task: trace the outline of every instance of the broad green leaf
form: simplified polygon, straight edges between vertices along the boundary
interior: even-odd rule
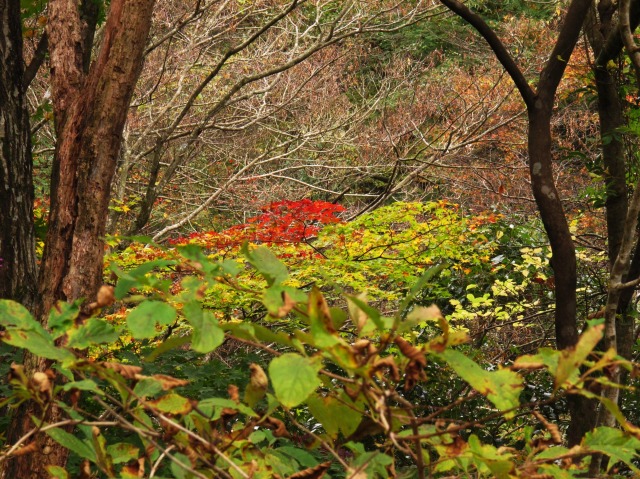
[[[60,301],[50,310],[47,326],[51,331],[53,339],[56,339],[64,334],[72,328],[80,311],[79,305],[76,303],[68,303],[64,301]]]
[[[112,342],[118,340],[118,334],[113,326],[101,319],[92,317],[84,324],[78,328],[70,330],[68,334],[69,338],[68,346],[74,348],[81,349],[85,349],[92,345]]]
[[[145,404],[149,405],[165,413],[185,415],[190,412],[192,408],[190,400],[184,397],[174,393],[169,393],[155,400],[151,400],[145,401]]]
[[[286,266],[266,247],[259,247],[250,251],[247,243],[242,246],[242,251],[250,264],[266,279],[268,287],[269,286],[280,283],[287,279],[288,273]]]
[[[185,468],[191,468],[192,466],[191,462],[188,456],[181,453],[176,453],[172,456],[176,459],[170,462],[170,468],[173,475],[176,479],[189,479],[193,477]]]
[[[513,476],[510,475],[514,468],[514,464],[512,460],[513,455],[505,451],[502,451],[491,445],[486,444],[482,444],[476,435],[472,434],[469,438],[468,444],[470,452],[472,453],[477,464],[482,465],[492,473],[493,477],[500,479],[509,479]]]
[[[476,390],[487,397],[497,408],[504,411],[519,406],[519,396],[523,388],[523,379],[519,375],[512,371],[505,369],[500,369],[496,371],[486,371],[473,361],[460,352],[449,349],[439,353],[458,375],[470,384]],[[513,416],[513,411],[508,415]]]
[[[251,417],[257,416],[255,412],[250,408],[241,403],[237,403],[231,399],[217,398],[208,398],[198,402],[198,409],[206,416],[212,420],[216,420],[220,418],[221,411],[225,408],[235,409],[241,413]]]
[[[101,395],[105,394],[98,386],[93,380],[87,379],[82,380],[69,382],[68,382],[63,385],[63,391],[69,391],[75,389],[92,392]]]
[[[562,387],[566,381],[575,382],[579,374],[579,368],[601,339],[605,325],[601,324],[590,327],[581,335],[575,348],[569,348],[562,351],[560,355],[554,383],[555,389]]]
[[[49,436],[61,445],[73,452],[82,458],[87,459],[95,463],[97,459],[96,453],[92,446],[86,442],[82,441],[73,435],[59,428],[53,428],[46,431]]]
[[[322,349],[329,348],[333,346],[344,342],[338,335],[333,325],[333,321],[331,317],[331,312],[326,301],[317,287],[314,287],[310,293],[308,299],[307,309],[310,325],[310,333],[313,338],[313,345]]]
[[[127,315],[127,323],[132,335],[135,339],[148,339],[153,337],[157,334],[156,327],[156,323],[163,325],[171,324],[176,318],[177,314],[175,308],[164,302],[151,300],[146,300],[141,303]]]
[[[560,355],[560,351],[554,350],[550,348],[541,348],[536,355],[524,355],[517,358],[513,364],[513,368],[520,369],[536,369],[546,367],[554,377],[557,370]]]
[[[31,330],[26,331],[14,329],[7,329],[2,336],[2,340],[8,344],[25,349],[40,357],[62,361],[71,361],[76,358],[71,352],[61,347],[57,347],[54,343],[53,339],[45,331]]]
[[[217,320],[211,311],[206,311],[202,309],[198,303],[194,301],[184,305],[183,312],[186,318],[193,328],[191,347],[194,351],[202,353],[208,353],[214,350],[222,344],[224,340],[224,332],[219,326]]]
[[[640,440],[632,436],[627,435],[621,430],[608,427],[600,427],[586,434],[582,444],[592,450],[603,453],[611,458],[607,467],[608,472],[613,465],[619,462],[624,462],[635,474],[640,474],[640,470],[633,464],[633,460],[638,458],[640,447]]]
[[[550,447],[543,450],[539,453],[535,455],[536,460],[547,459],[553,459],[570,453],[570,449],[562,446],[556,446],[554,447]],[[581,447],[577,445],[578,449]]]
[[[121,299],[125,297],[133,287],[138,288],[147,285],[149,281],[144,277],[155,268],[162,268],[176,263],[174,260],[159,259],[146,262],[132,270],[126,272],[119,268],[117,264],[113,263],[109,267],[119,278],[114,291],[116,299]]]
[[[6,328],[15,328],[25,330],[37,330],[41,331],[43,328],[32,316],[26,308],[20,304],[12,300],[0,299],[0,324]]]
[[[292,458],[296,461],[302,466],[308,468],[316,466],[318,462],[316,458],[306,450],[290,446],[283,446],[278,448],[275,450],[281,453]]]
[[[157,380],[151,377],[146,377],[136,383],[133,391],[136,396],[142,399],[146,399],[148,397],[154,397],[162,391],[162,384]]]
[[[69,479],[69,475],[67,471],[63,467],[57,466],[47,465],[46,469],[50,476],[49,479]]]
[[[118,443],[107,446],[107,452],[110,456],[113,464],[125,463],[131,460],[139,458],[139,448],[132,444],[126,443]]]
[[[318,377],[318,373],[321,368],[321,363],[294,353],[287,353],[272,360],[269,366],[269,375],[277,398],[285,407],[290,408],[295,407],[304,402],[309,396],[321,383]]]
[[[360,423],[363,416],[346,404],[338,399],[330,396],[313,395],[306,401],[310,411],[313,415],[322,425],[327,434],[333,439],[337,438],[339,432],[342,432],[343,436],[347,437],[353,433]]]

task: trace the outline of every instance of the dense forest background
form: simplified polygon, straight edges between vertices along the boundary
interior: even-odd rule
[[[4,478],[222,478],[635,477],[639,472],[637,287],[640,282],[639,214],[640,50],[635,30],[640,20],[640,3],[634,0],[314,1],[154,0],[0,0],[0,317],[4,382],[0,386],[0,469]]]

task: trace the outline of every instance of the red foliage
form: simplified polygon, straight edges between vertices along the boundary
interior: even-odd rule
[[[272,203],[262,208],[262,214],[248,219],[246,223],[237,225],[220,232],[209,231],[192,233],[187,237],[181,237],[171,241],[172,244],[184,244],[192,242],[199,243],[211,249],[226,249],[239,246],[245,241],[268,244],[279,243],[301,243],[317,235],[318,231],[326,224],[343,222],[335,215],[345,210],[343,206],[322,201],[312,201],[308,199],[294,201],[285,200]]]

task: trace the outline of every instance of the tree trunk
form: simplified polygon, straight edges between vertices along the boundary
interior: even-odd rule
[[[16,0],[0,0],[0,54],[0,223],[2,227],[0,231],[0,298],[6,298],[15,300],[30,308],[34,305],[36,289],[36,268],[33,214],[33,204],[32,163],[29,118],[25,100],[24,73],[22,51],[22,34],[20,18],[20,2]]]
[[[93,300],[102,282],[105,228],[111,185],[130,101],[143,63],[143,54],[149,31],[154,0],[112,0],[99,53],[87,75],[84,67],[86,56],[82,46],[87,44],[86,33],[77,2],[69,0],[51,0],[49,4],[48,34],[49,38],[52,92],[57,138],[51,185],[51,207],[47,237],[38,281],[40,297],[35,309],[37,317],[44,319],[52,306],[58,301]],[[13,458],[5,466],[3,477],[26,479],[47,477],[46,465],[65,465],[67,451],[58,445],[49,443],[42,437],[38,437],[38,452]],[[33,408],[16,415],[10,427],[8,436],[18,438],[32,427],[29,423],[30,414],[40,415]],[[24,361],[30,373],[47,365],[28,354]],[[60,418],[60,412],[52,407],[46,411],[45,420],[50,423]]]
[[[576,291],[576,259],[575,248],[559,194],[553,178],[551,120],[556,92],[579,36],[581,29],[591,5],[591,0],[574,0],[570,2],[556,42],[540,75],[536,91],[532,88],[515,61],[497,35],[481,17],[457,0],[440,0],[443,4],[474,27],[484,38],[517,87],[527,107],[529,123],[528,140],[529,167],[533,194],[550,243],[553,257],[552,262],[555,278],[555,326],[557,347],[561,349],[574,346],[578,339]],[[592,428],[593,424],[585,419],[595,417],[594,403],[580,396],[570,396],[569,401],[571,420],[566,439],[570,445],[579,443],[583,435]]]

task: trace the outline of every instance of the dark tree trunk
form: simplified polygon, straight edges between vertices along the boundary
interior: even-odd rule
[[[576,290],[576,259],[575,248],[559,194],[553,178],[551,120],[556,92],[579,36],[581,29],[591,5],[591,0],[571,0],[556,42],[540,75],[536,91],[532,88],[515,61],[497,35],[481,17],[457,0],[440,0],[443,4],[470,24],[483,36],[500,62],[513,80],[527,107],[529,123],[528,140],[529,166],[533,194],[550,243],[553,257],[552,262],[555,279],[555,326],[557,347],[561,349],[574,346],[578,338]],[[569,397],[571,422],[567,436],[570,445],[576,444],[592,426],[585,418],[595,417],[594,403],[580,396]]]
[[[33,307],[36,290],[36,269],[33,212],[33,202],[32,165],[29,118],[25,100],[24,74],[22,50],[22,36],[19,0],[0,0],[0,83],[0,282],[0,298],[14,299],[29,307]]]
[[[51,206],[47,236],[38,281],[40,296],[35,308],[37,317],[44,319],[52,306],[58,301],[93,300],[102,282],[105,228],[112,179],[131,97],[143,63],[143,54],[149,31],[154,0],[112,0],[99,52],[87,75],[85,66],[87,54],[82,47],[88,45],[86,25],[81,19],[81,13],[77,2],[66,0],[51,0],[48,5],[49,18],[47,28],[49,41],[52,93],[57,139],[51,183]],[[3,478],[33,479],[47,477],[46,465],[65,465],[67,451],[41,434],[37,439],[38,449],[34,453],[13,458],[4,465]],[[17,439],[33,427],[29,420],[31,414],[39,416],[43,413],[32,406],[14,417],[7,436]],[[27,354],[25,360],[27,374],[47,366],[44,362]],[[61,418],[60,411],[51,406],[43,416],[49,424]]]

